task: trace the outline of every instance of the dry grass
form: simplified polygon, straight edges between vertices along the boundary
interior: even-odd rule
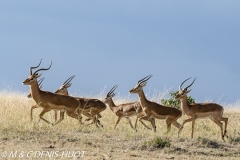
[[[103,112],[101,121],[104,126],[103,128],[81,126],[76,120],[66,116],[63,122],[53,128],[42,121],[36,123],[41,109],[34,110],[34,119],[35,123],[30,123],[30,108],[34,103],[32,99],[28,99],[25,94],[21,93],[8,92],[2,91],[0,95],[0,157],[2,152],[21,151],[27,152],[32,151],[86,151],[83,158],[76,158],[79,159],[165,159],[226,159],[239,159],[240,155],[240,112],[237,108],[240,103],[232,104],[228,104],[225,110],[224,116],[229,117],[228,133],[229,137],[224,143],[220,137],[220,129],[214,123],[207,119],[196,120],[194,138],[190,139],[191,129],[191,124],[186,124],[181,134],[180,138],[177,138],[177,130],[174,126],[169,134],[165,134],[166,130],[166,123],[162,120],[156,120],[157,128],[156,134],[146,129],[138,122],[138,133],[131,129],[126,119],[121,120],[116,130],[113,129],[116,118],[109,108]],[[116,103],[131,101],[127,96],[127,98],[115,97]],[[50,112],[44,115],[49,120],[54,121],[53,112]],[[160,101],[159,94],[156,94],[155,100]],[[181,124],[186,117],[185,115],[179,121]],[[135,118],[132,118],[132,122],[135,122]],[[154,100],[154,97],[148,97]],[[28,159],[34,159],[33,156]],[[102,94],[100,94],[101,99]]]

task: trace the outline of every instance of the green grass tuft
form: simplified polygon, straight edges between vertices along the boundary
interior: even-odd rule
[[[155,138],[149,141],[145,141],[143,145],[141,147],[142,150],[146,149],[149,150],[161,149],[167,147],[169,148],[171,145],[170,140],[167,138],[155,137]]]

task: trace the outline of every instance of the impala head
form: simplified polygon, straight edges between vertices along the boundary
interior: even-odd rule
[[[186,97],[187,93],[188,93],[192,90],[188,90],[188,88],[192,86],[192,85],[195,81],[196,78],[194,79],[192,83],[183,89],[182,90],[182,85],[188,80],[192,78],[187,78],[189,79],[184,80],[179,87],[179,92],[175,97],[175,99],[181,99],[185,97]]]
[[[146,86],[147,82],[147,80],[149,80],[152,76],[153,75],[148,75],[150,76],[147,76],[144,78],[138,81],[138,82],[134,88],[129,91],[131,93],[138,93],[141,89],[142,91],[142,87]]]
[[[71,82],[70,84],[71,80],[76,76],[74,75],[72,76],[65,81],[60,87],[59,89],[54,92],[55,93],[59,94],[63,93],[64,95],[64,91],[66,94],[68,92],[68,88],[71,86]]]
[[[39,87],[41,90],[42,86],[41,84],[44,79],[45,78],[41,78],[38,82]],[[32,98],[32,96],[30,92],[27,96],[28,98]]]
[[[33,73],[32,74],[32,69],[38,68],[40,66],[41,62],[40,60],[40,63],[35,67],[30,67],[30,75],[27,79],[22,82],[24,85],[31,85],[32,83],[37,81],[37,77],[38,78],[42,75],[37,73],[40,71],[45,70],[49,70],[51,68],[52,62],[51,63],[49,67],[47,68],[42,68],[37,70]]]
[[[103,101],[105,103],[109,102],[115,95],[114,90],[115,92],[115,90],[118,86],[119,85],[115,85],[107,94]]]

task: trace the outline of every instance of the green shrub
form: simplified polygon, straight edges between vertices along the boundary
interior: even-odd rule
[[[161,98],[161,103],[164,105],[172,107],[179,109],[180,109],[180,100],[175,99],[175,96],[180,92],[176,91],[172,91],[171,93],[170,91],[170,98],[168,100],[162,99]],[[187,96],[187,100],[189,104],[195,103],[195,101],[191,96]]]
[[[154,139],[149,141],[145,141],[143,145],[142,144],[141,149],[151,149],[149,150],[156,149],[161,149],[165,147],[169,147],[168,148],[170,147],[170,140],[167,138],[163,139],[160,137],[155,137]]]

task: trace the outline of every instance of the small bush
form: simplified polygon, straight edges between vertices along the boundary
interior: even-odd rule
[[[180,100],[175,99],[175,96],[180,92],[176,91],[172,91],[171,93],[170,91],[170,98],[168,100],[162,99],[161,98],[161,103],[164,105],[172,107],[179,109],[180,109],[180,102],[181,104]],[[195,103],[195,100],[190,96],[188,96],[187,99],[189,104]]]
[[[149,141],[145,141],[143,145],[142,144],[141,149],[151,149],[149,150],[156,149],[161,149],[165,147],[170,147],[170,140],[166,138],[164,139],[163,139],[160,137],[155,137],[154,139]]]

